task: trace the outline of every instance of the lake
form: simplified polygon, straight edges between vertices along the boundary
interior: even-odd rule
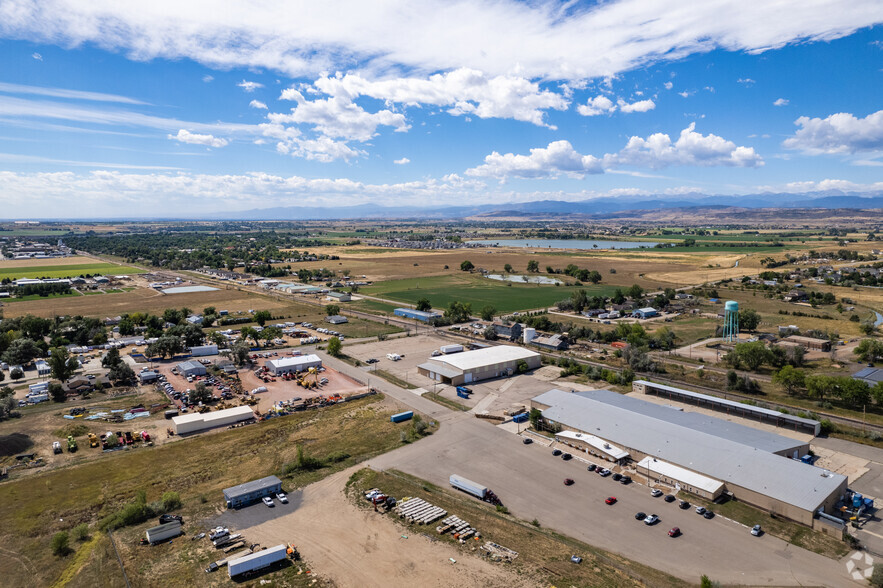
[[[499,240],[475,240],[468,243],[477,244],[527,248],[574,249],[583,250],[602,249],[630,249],[642,247],[654,247],[658,242],[626,241],[607,241],[552,239],[501,239]]]
[[[485,276],[489,279],[500,281],[507,281],[517,283],[529,283],[551,285],[564,283],[560,280],[543,276],[506,275],[489,274]]]

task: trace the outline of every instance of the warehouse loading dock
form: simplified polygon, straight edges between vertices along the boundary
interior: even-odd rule
[[[723,492],[730,492],[736,499],[766,511],[812,527],[819,511],[831,513],[846,491],[847,477],[790,458],[804,445],[799,441],[696,413],[687,413],[603,390],[571,393],[553,389],[532,399],[531,406],[541,410],[543,424],[577,433],[590,433],[628,452],[632,460],[644,465],[646,457],[675,466],[683,471],[660,466],[654,475],[651,467],[650,478],[665,479],[699,490],[698,495],[708,491],[694,474],[723,484]]]

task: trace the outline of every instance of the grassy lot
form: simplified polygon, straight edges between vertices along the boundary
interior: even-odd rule
[[[4,302],[11,303],[46,300],[54,300],[64,298],[80,297],[84,295],[83,293],[76,291],[72,291],[64,294],[59,293],[49,294],[44,296],[36,294],[8,299]]]
[[[392,315],[395,309],[400,307],[400,305],[392,304],[364,298],[352,301],[343,306],[344,310],[351,308],[355,310],[377,314],[387,314]]]
[[[458,411],[470,411],[469,407],[457,401],[444,397],[437,393],[431,392],[425,392],[422,396],[439,404]]]
[[[377,369],[372,369],[369,373],[380,377],[401,388],[410,389],[416,389],[417,386],[406,381],[385,370]]]
[[[395,497],[420,497],[469,522],[482,533],[482,541],[469,541],[462,547],[447,535],[438,538],[460,548],[463,557],[476,557],[474,550],[487,539],[519,553],[507,570],[536,579],[536,586],[574,586],[597,587],[650,586],[661,588],[668,586],[682,586],[683,582],[659,571],[524,521],[498,511],[491,505],[460,496],[419,479],[397,471],[377,472],[365,469],[353,474],[347,485],[352,500],[361,508],[369,508],[368,504],[359,494],[364,491],[376,487]],[[575,565],[568,560],[572,554],[578,554],[584,558],[582,565]],[[418,532],[416,527],[410,532]]]
[[[745,503],[735,500],[731,500],[723,504],[713,504],[694,495],[679,491],[678,497],[694,504],[704,506],[718,514],[739,522],[749,527],[760,524],[765,532],[798,546],[833,559],[839,559],[848,553],[850,549],[846,543],[802,525],[779,518],[773,518],[769,515]]]
[[[463,276],[452,275],[394,280],[363,288],[365,293],[403,301],[413,304],[422,298],[427,298],[435,308],[442,308],[454,301],[472,304],[473,311],[476,312],[486,305],[492,305],[501,313],[547,307],[558,301],[569,297],[576,287],[563,286],[514,284],[496,281],[465,273]],[[616,288],[608,285],[585,285],[580,288],[587,290],[589,295],[612,295]]]
[[[212,433],[159,446],[149,451],[117,452],[78,466],[57,469],[0,485],[0,517],[4,522],[0,535],[4,558],[0,558],[0,572],[9,586],[50,585],[76,563],[76,556],[56,557],[48,549],[52,535],[86,521],[96,533],[96,521],[129,503],[140,489],[146,492],[148,502],[157,500],[164,491],[179,491],[184,506],[181,511],[187,521],[200,521],[213,516],[222,508],[220,489],[273,473],[280,474],[284,464],[292,461],[300,444],[311,457],[323,459],[337,452],[339,460],[313,471],[297,471],[282,478],[285,491],[301,487],[368,458],[399,446],[402,426],[389,422],[390,412],[376,396],[311,412],[301,413],[242,428]],[[115,531],[114,535],[131,579],[138,585],[206,585],[203,569],[214,557],[210,554],[187,553],[190,541],[168,543],[161,549],[137,548],[137,541],[151,522]],[[100,558],[88,559],[79,573],[87,577],[99,576]]]
[[[95,262],[91,263],[68,265],[41,265],[37,263],[32,265],[10,268],[0,268],[0,280],[7,278],[14,280],[22,278],[68,278],[88,274],[109,274],[116,275],[144,273],[144,270],[129,266],[123,266],[110,263]]]

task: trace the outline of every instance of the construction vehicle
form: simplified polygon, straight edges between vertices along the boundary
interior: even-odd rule
[[[68,445],[68,451],[71,452],[76,452],[78,448],[77,442],[76,441],[73,437],[69,435],[67,439]]]
[[[140,435],[143,442],[148,445],[152,445],[152,441],[150,435],[145,431],[141,431]]]
[[[99,438],[93,433],[89,433],[88,435],[90,446],[90,447],[94,448],[99,447],[100,443]]]
[[[134,439],[132,433],[128,430],[125,434],[125,444],[129,446],[133,445],[134,443]]]
[[[54,454],[58,454],[62,453],[62,447],[60,443],[61,442],[55,441],[52,445]]]

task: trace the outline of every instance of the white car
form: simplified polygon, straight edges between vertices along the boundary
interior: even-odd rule
[[[653,489],[651,492],[651,496],[656,497],[658,497],[662,495],[663,493],[661,490],[657,489]]]
[[[276,498],[278,499],[280,503],[285,504],[289,503],[288,502],[287,495],[281,492],[276,494]]]
[[[267,496],[264,496],[262,500],[265,505],[269,507],[274,507],[275,505],[271,497]]]
[[[657,515],[655,514],[651,514],[644,519],[644,523],[647,525],[651,525],[655,524],[659,520]]]
[[[762,530],[761,525],[757,524],[759,525],[754,525],[750,532],[751,532],[751,535],[756,536],[760,536],[762,532]]]

